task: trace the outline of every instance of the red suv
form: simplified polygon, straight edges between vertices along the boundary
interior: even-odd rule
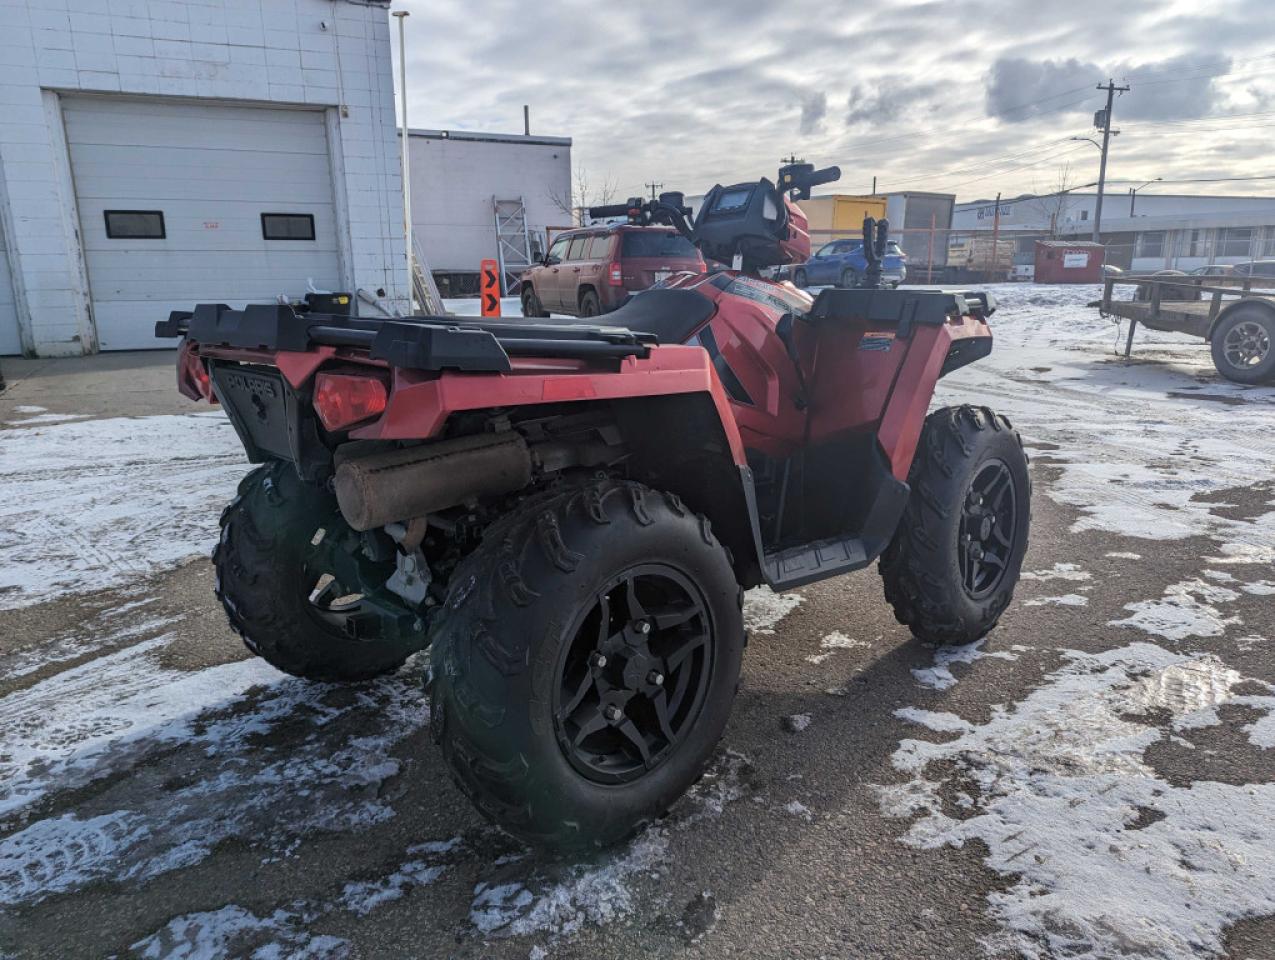
[[[616,225],[585,228],[565,232],[556,237],[543,263],[527,270],[522,276],[522,312],[524,317],[548,317],[551,313],[583,317],[594,316],[616,309],[633,293],[650,287],[674,273],[687,272],[703,273],[707,268],[697,247],[671,228]]]

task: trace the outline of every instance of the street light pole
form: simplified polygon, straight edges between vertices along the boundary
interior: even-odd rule
[[[415,287],[410,182],[408,111],[406,77],[405,40],[404,19],[411,14],[408,10],[392,11],[392,16],[398,19],[400,58],[400,96],[402,115],[401,140],[402,180],[402,189],[404,212],[404,227],[405,249],[408,278],[408,305],[409,313],[414,312],[413,304]]]
[[[1134,210],[1136,199],[1136,195],[1139,190],[1152,183],[1162,180],[1162,177],[1157,177],[1130,189],[1130,206],[1129,215],[1131,219],[1134,215]]]

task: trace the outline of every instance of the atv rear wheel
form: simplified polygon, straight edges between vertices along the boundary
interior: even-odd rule
[[[290,464],[274,460],[252,471],[241,481],[236,499],[222,512],[220,540],[212,556],[217,576],[216,591],[234,628],[251,651],[286,673],[314,680],[347,681],[367,679],[396,669],[414,652],[425,647],[426,634],[422,620],[382,586],[395,569],[392,563],[374,563],[363,549],[362,536],[345,525],[333,496],[301,482]]]
[[[943,644],[964,644],[979,639],[993,629],[1012,598],[1027,545],[1030,520],[1031,481],[1021,439],[1007,419],[984,407],[963,406],[937,410],[927,417],[909,476],[911,494],[901,522],[879,563],[887,601],[893,606],[896,618],[922,640]]]
[[[726,725],[739,673],[744,640],[740,591],[726,552],[705,521],[672,497],[631,482],[596,480],[535,495],[494,525],[453,575],[446,604],[432,627],[431,727],[457,783],[484,815],[523,840],[566,851],[617,842],[663,813],[700,777]]]

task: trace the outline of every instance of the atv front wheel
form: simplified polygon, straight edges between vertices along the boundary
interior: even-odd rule
[[[1021,439],[1007,419],[986,408],[968,406],[938,409],[927,417],[909,476],[911,492],[904,515],[879,564],[887,601],[893,606],[896,618],[922,640],[943,644],[966,644],[983,637],[994,627],[1011,600],[1026,549],[1029,531],[1031,483]]]
[[[744,641],[740,591],[726,552],[705,521],[675,498],[632,482],[597,480],[533,496],[487,531],[480,546],[453,574],[445,607],[432,627],[431,727],[457,783],[484,815],[521,839],[563,851],[605,845],[621,840],[663,813],[700,777],[726,725],[738,678]]]
[[[314,680],[347,681],[367,679],[396,669],[414,652],[425,647],[426,633],[421,619],[383,586],[394,570],[393,562],[376,563],[367,554],[363,537],[345,523],[333,496],[302,482],[290,464],[274,460],[252,471],[241,481],[236,499],[222,512],[220,540],[212,556],[217,575],[216,592],[233,627],[251,651],[286,673]]]

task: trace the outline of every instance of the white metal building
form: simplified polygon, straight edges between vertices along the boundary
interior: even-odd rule
[[[494,200],[522,202],[531,247],[544,251],[545,230],[550,227],[571,225],[571,138],[433,130],[411,130],[410,135],[410,165],[413,230],[417,242],[435,276],[476,275],[482,258],[496,258],[498,249]],[[514,215],[512,203],[505,208],[506,215]]]
[[[1139,272],[1166,269],[1189,270],[1212,263],[1230,264],[1252,260],[1275,258],[1275,197],[1180,195],[1112,190],[1104,196],[1102,238],[1108,249],[1107,261]],[[1091,239],[1096,193],[1077,193],[1041,197],[1025,196],[1001,201],[999,229],[1005,238],[1053,234],[1065,238]],[[996,204],[991,199],[957,204],[953,222],[954,232],[991,233],[995,219]]]
[[[408,284],[403,244],[398,144],[390,61],[388,0],[43,0],[0,0],[0,354],[58,355],[160,346],[152,335],[155,321],[199,301],[241,304],[303,295],[309,283],[321,289],[365,290],[364,312],[406,308]]]

